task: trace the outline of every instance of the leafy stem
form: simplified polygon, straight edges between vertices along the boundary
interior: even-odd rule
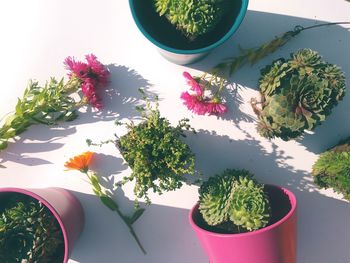
[[[213,67],[209,73],[205,72],[199,78],[201,82],[205,83],[205,87],[210,87],[214,86],[218,87],[218,94],[225,85],[225,80],[230,77],[239,69],[243,66],[248,63],[251,65],[253,65],[266,56],[273,53],[278,49],[283,46],[296,36],[302,32],[306,30],[317,28],[325,26],[330,26],[343,24],[350,24],[350,22],[333,22],[331,23],[324,23],[311,26],[305,27],[299,25],[295,26],[293,30],[288,31],[268,42],[263,44],[257,48],[246,49],[240,48],[240,52],[241,54],[233,58],[229,58]]]
[[[146,254],[146,252],[141,243],[132,226],[135,221],[141,216],[144,211],[144,209],[140,208],[137,209],[131,217],[126,216],[121,212],[119,207],[117,203],[108,195],[106,191],[103,191],[102,187],[96,174],[97,173],[88,170],[83,172],[87,175],[93,188],[93,192],[98,196],[103,204],[111,210],[116,212],[127,226],[131,234],[140,248],[143,253]]]

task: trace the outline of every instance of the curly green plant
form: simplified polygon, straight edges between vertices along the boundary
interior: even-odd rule
[[[152,189],[156,193],[161,194],[166,191],[171,191],[180,188],[184,180],[183,174],[194,174],[195,157],[187,144],[182,141],[181,137],[185,137],[184,129],[189,130],[190,126],[187,119],[181,119],[176,127],[171,126],[170,122],[165,118],[161,117],[158,108],[158,102],[156,110],[152,108],[148,100],[146,109],[140,109],[143,119],[141,123],[137,125],[133,123],[125,124],[128,130],[127,134],[118,138],[116,144],[124,158],[131,168],[132,172],[130,176],[124,178],[122,184],[135,180],[134,192],[137,198],[144,198],[149,205],[148,190]]]
[[[227,169],[222,174],[209,178],[209,180],[203,183],[199,190],[199,209],[205,221],[208,225],[215,226],[229,222],[235,225],[238,229],[241,227],[249,231],[257,230],[267,225],[271,216],[270,213],[270,207],[267,195],[264,191],[263,186],[253,179],[253,175],[245,170],[237,170]]]
[[[261,71],[262,75],[259,81],[262,100],[261,101],[261,108],[256,107],[258,103],[256,99],[252,99],[252,106],[259,119],[257,125],[257,129],[260,135],[267,138],[271,138],[278,137],[284,140],[288,140],[296,138],[302,135],[305,130],[311,131],[318,125],[322,123],[331,112],[332,108],[345,96],[345,77],[340,68],[323,60],[317,52],[310,49],[302,49],[292,54],[289,60],[281,58],[275,61]]]
[[[336,146],[320,155],[319,158],[315,163],[312,168],[312,174],[315,182],[319,187],[324,188],[333,188],[337,192],[342,194],[346,200],[350,201],[350,138],[345,139],[347,140],[342,141]]]
[[[227,0],[153,0],[156,11],[158,12],[160,16],[165,16],[169,22],[173,25],[179,30],[187,37],[192,40],[201,35],[205,34],[209,32],[218,24],[222,17],[225,11],[224,4]]]
[[[41,202],[31,199],[29,199],[15,203],[9,208],[4,210],[0,217],[0,262],[9,263],[21,262],[40,263],[59,262],[61,259],[57,256],[57,252],[61,251],[63,256],[63,236],[59,225],[57,221],[48,209]]]

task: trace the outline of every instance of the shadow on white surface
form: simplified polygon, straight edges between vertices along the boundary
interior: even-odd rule
[[[274,60],[281,57],[289,57],[289,54],[301,48],[310,48],[317,51],[330,63],[337,64],[344,71],[347,78],[347,85],[349,88],[350,70],[350,54],[349,50],[350,42],[350,25],[336,25],[334,26],[322,27],[304,31],[291,40],[285,46],[263,59],[254,66],[247,65],[234,74],[230,80],[235,85],[242,88],[247,87],[258,90],[259,70]],[[242,48],[249,48],[256,47],[271,40],[287,31],[292,30],[297,24],[305,27],[317,24],[326,23],[329,21],[322,21],[289,16],[248,10],[245,18],[241,26],[234,36],[227,42],[215,50],[207,57],[204,60],[189,66],[198,70],[207,71],[225,58],[237,56],[239,53],[238,45],[242,45]],[[345,138],[350,134],[350,125],[349,118],[346,117],[350,111],[350,96],[347,94],[323,124],[315,129],[312,135],[306,135],[302,138],[299,141],[311,151],[315,153],[319,153]],[[234,89],[230,88],[232,96],[228,96],[229,113],[222,118],[232,120],[236,123],[240,121],[251,122],[255,120],[239,110],[240,105],[244,102]]]
[[[86,220],[84,230],[71,256],[71,259],[83,263],[110,262],[123,263],[130,262],[151,263],[160,262],[175,263],[182,262],[186,263],[207,262],[206,258],[200,247],[195,235],[188,222],[188,216],[189,210],[152,204],[147,209],[134,225],[134,229],[147,252],[147,255],[143,255],[129,232],[127,228],[117,214],[110,211],[104,206],[96,196],[74,192],[81,202],[85,211]],[[133,207],[133,201],[128,199],[120,193],[116,199],[117,202],[123,206]]]

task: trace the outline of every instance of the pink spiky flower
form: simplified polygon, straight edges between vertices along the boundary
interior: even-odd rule
[[[98,61],[96,55],[90,54],[85,56],[87,63],[75,60],[74,57],[67,57],[64,62],[65,66],[69,71],[68,75],[70,79],[74,77],[80,80],[81,84],[80,88],[90,104],[96,108],[100,110],[102,106],[101,100],[97,92],[98,89],[103,88],[108,84],[110,72],[108,70],[103,64]]]
[[[225,113],[227,110],[227,108],[221,101],[218,97],[205,97],[204,92],[205,90],[196,79],[191,76],[188,72],[184,72],[183,75],[194,94],[191,94],[187,91],[182,93],[180,97],[183,101],[183,104],[191,111],[199,115],[206,115],[204,114],[213,115],[217,115]]]

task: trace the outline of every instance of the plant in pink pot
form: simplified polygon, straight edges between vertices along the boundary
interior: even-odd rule
[[[296,263],[296,199],[293,193],[283,188],[271,185],[264,185],[257,182],[251,173],[245,170],[225,170],[222,174],[211,178],[202,184],[199,190],[199,202],[191,210],[189,220],[210,260],[210,263]]]
[[[83,211],[79,202],[71,192],[61,188],[27,189],[11,188],[2,188],[0,191],[0,262],[7,263],[44,263],[48,262],[53,263],[66,263],[73,247],[82,230],[84,219]]]

